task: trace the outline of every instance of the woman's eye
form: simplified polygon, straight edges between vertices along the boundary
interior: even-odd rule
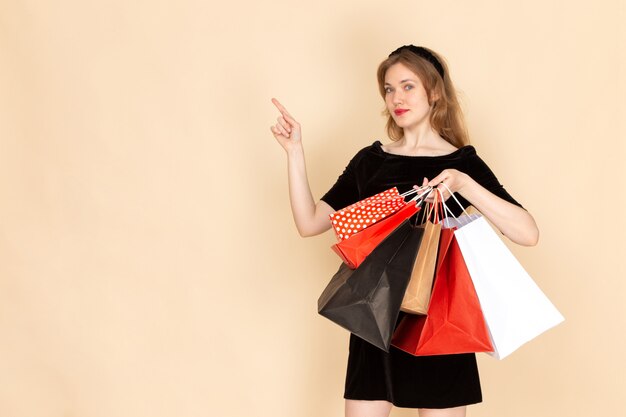
[[[389,93],[391,92],[391,88],[389,87],[388,87],[384,89],[385,93]],[[405,85],[405,89],[407,88],[411,89],[414,87],[411,85],[407,85],[409,84]]]

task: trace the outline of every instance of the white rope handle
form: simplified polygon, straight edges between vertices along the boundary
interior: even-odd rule
[[[414,197],[406,202],[409,203],[413,201],[416,201],[416,206],[414,207],[419,207],[425,204],[426,199],[434,190],[431,186],[430,189],[422,194],[418,194]],[[416,217],[416,223],[419,219],[419,215],[417,219]]]
[[[427,186],[418,187],[417,189],[413,188],[410,190],[404,193],[400,194],[400,196],[404,197],[417,192],[428,188],[432,188],[431,186],[425,185]]]
[[[451,196],[457,203],[461,208],[466,215],[469,216],[469,214],[458,200],[451,191],[447,185],[443,182],[439,183],[444,186],[450,194]],[[445,206],[445,202],[444,205],[446,208],[447,210],[447,206]]]
[[[457,218],[447,206],[443,197],[443,191],[442,191],[438,188],[436,188],[437,191],[440,195],[441,203],[444,209],[444,215],[446,211],[453,217],[456,219],[458,219]]]
[[[421,194],[418,194],[414,197],[409,200],[407,202],[421,200],[418,204],[417,202],[416,205],[421,205],[430,194],[431,193],[433,192],[434,188],[430,187],[429,191]],[[406,192],[408,193],[403,193],[406,194],[410,194],[410,192]]]

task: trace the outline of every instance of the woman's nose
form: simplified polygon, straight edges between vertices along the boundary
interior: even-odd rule
[[[400,92],[395,92],[393,93],[392,102],[395,104],[399,104],[403,102],[403,94]]]

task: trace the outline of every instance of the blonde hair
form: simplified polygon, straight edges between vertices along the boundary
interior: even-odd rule
[[[440,136],[457,148],[469,144],[469,137],[465,123],[463,113],[458,100],[455,88],[449,75],[449,70],[445,61],[440,55],[429,49],[425,48],[437,58],[445,70],[443,79],[433,65],[425,59],[406,49],[389,57],[380,63],[377,72],[377,77],[381,96],[385,99],[385,75],[390,66],[400,62],[417,75],[421,81],[427,93],[428,99],[432,109],[429,120],[432,127]],[[386,125],[387,134],[391,140],[398,141],[403,135],[403,129],[397,125],[386,107],[381,114],[388,117]],[[438,97],[433,104],[432,97]]]

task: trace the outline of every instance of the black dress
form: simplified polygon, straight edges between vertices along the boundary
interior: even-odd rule
[[[475,353],[431,356],[413,356],[392,346],[389,354],[351,333],[350,339],[344,398],[363,400],[386,400],[398,407],[417,408],[447,408],[482,402],[482,395]],[[373,144],[362,148],[351,160],[330,190],[320,198],[334,209],[338,210],[360,200],[395,186],[400,193],[408,191],[415,185],[421,185],[425,176],[430,180],[449,167],[467,174],[486,189],[505,200],[523,208],[504,188],[490,169],[478,156],[474,147],[470,145],[464,146],[447,155],[437,156],[411,156],[390,154],[382,150],[381,142],[376,140]],[[456,216],[462,213],[461,208],[450,198],[448,206]],[[466,208],[470,203],[455,192],[460,203]],[[398,323],[405,313],[400,312]]]

